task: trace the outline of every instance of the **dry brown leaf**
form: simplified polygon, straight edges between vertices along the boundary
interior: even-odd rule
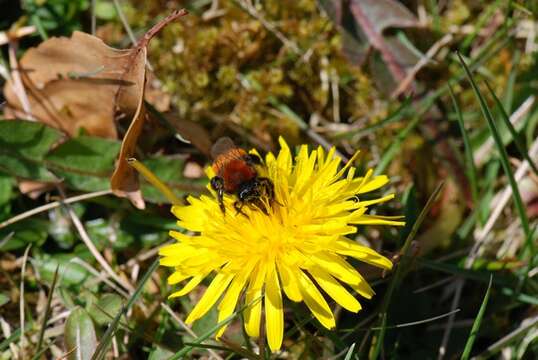
[[[122,98],[117,104],[120,111],[129,116],[133,115],[143,94],[143,83],[138,82],[144,70],[145,54],[140,52],[133,57],[134,49],[122,50],[111,48],[94,36],[80,32],[74,32],[71,38],[62,37],[50,39],[27,51],[20,61],[19,65],[24,87],[30,101],[31,112],[36,119],[61,130],[73,137],[81,128],[91,135],[109,138],[118,138],[114,120],[117,92],[122,88]],[[13,90],[13,83],[9,80],[4,88],[8,109],[15,113],[22,111],[22,106]]]
[[[139,187],[138,175],[134,169],[128,165],[127,159],[133,157],[135,151],[138,138],[142,130],[146,116],[143,95],[136,99],[132,98],[130,93],[122,89],[118,99],[119,103],[128,102],[137,100],[136,112],[126,134],[123,139],[119,157],[116,168],[111,178],[111,190],[118,196],[127,197],[136,208],[143,209],[145,206]],[[134,61],[128,65],[135,73],[140,65],[140,77],[135,79],[136,83],[142,85],[141,91],[144,92],[145,74],[144,67],[145,69],[147,46],[152,37],[156,35],[165,25],[178,18],[187,14],[186,10],[179,10],[174,12],[151,28],[139,42],[137,46],[132,50],[136,60],[143,57],[144,62]]]

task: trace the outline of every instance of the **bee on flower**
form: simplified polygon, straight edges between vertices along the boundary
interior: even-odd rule
[[[184,296],[198,286],[205,278],[213,277],[204,294],[187,317],[186,322],[191,323],[205,315],[218,302],[218,322],[224,321],[234,313],[244,293],[244,328],[250,337],[259,337],[263,307],[265,316],[265,331],[270,349],[275,352],[281,348],[284,330],[283,294],[293,302],[304,302],[317,320],[328,329],[335,328],[335,318],[326,298],[332,298],[335,302],[351,312],[358,312],[362,306],[350,290],[369,300],[375,293],[363,277],[346,259],[353,258],[385,270],[392,269],[392,262],[375,251],[352,240],[348,236],[357,232],[357,225],[405,225],[398,219],[367,214],[369,206],[393,199],[393,194],[370,200],[360,200],[363,194],[379,189],[390,181],[386,176],[374,176],[371,170],[359,178],[352,163],[356,155],[342,167],[333,147],[328,153],[320,147],[310,152],[306,145],[301,146],[295,159],[284,139],[279,138],[280,150],[277,156],[268,153],[262,166],[261,157],[254,151],[249,154],[234,147],[226,140],[226,150],[234,153],[220,158],[221,152],[216,153],[216,161],[222,161],[207,170],[211,181],[212,196],[189,197],[185,206],[172,206],[172,212],[178,219],[178,226],[195,234],[190,236],[176,230],[169,233],[177,242],[160,249],[161,265],[174,268],[168,279],[170,285],[183,284],[181,289],[172,293],[169,298]],[[231,169],[230,160],[240,173],[225,173]],[[227,326],[222,326],[216,334],[217,340],[225,331]],[[257,157],[260,161],[252,162],[251,156]],[[243,198],[240,189],[247,192]]]

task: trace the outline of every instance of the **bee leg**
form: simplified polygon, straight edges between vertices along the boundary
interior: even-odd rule
[[[244,203],[245,202],[237,200],[239,201],[235,201],[233,205],[235,210],[236,210],[236,214],[241,214],[246,217],[248,218],[248,217],[242,210]]]
[[[260,186],[263,190],[270,202],[274,202],[280,206],[284,206],[276,200],[273,182],[270,179],[263,177],[258,178],[258,179]]]
[[[223,202],[224,188],[224,180],[220,177],[216,176],[212,178],[211,178],[210,182],[211,188],[217,192],[217,198],[221,212],[225,215],[225,207]]]

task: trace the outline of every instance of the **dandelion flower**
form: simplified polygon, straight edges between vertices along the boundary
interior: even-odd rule
[[[218,322],[222,321],[232,315],[243,292],[246,307],[244,311],[245,329],[249,336],[259,337],[262,312],[264,308],[267,339],[270,349],[276,351],[281,348],[284,328],[283,293],[292,301],[305,303],[317,320],[328,329],[335,328],[335,318],[327,302],[327,296],[350,312],[358,312],[362,307],[350,290],[370,300],[374,292],[357,270],[347,262],[346,258],[353,258],[383,269],[392,269],[392,262],[367,246],[361,245],[347,237],[357,231],[357,225],[379,224],[384,225],[404,225],[398,219],[367,214],[368,206],[393,199],[394,194],[371,200],[361,200],[361,195],[380,188],[388,182],[387,176],[373,176],[371,169],[362,177],[355,177],[355,170],[350,161],[339,170],[340,162],[333,147],[327,154],[321,147],[310,152],[303,144],[294,160],[286,142],[280,138],[281,149],[276,157],[270,152],[265,159],[266,176],[274,183],[276,202],[265,211],[246,206],[242,209],[246,215],[236,213],[233,207],[234,197],[225,195],[226,215],[222,214],[215,196],[189,197],[187,206],[173,206],[172,212],[179,219],[178,226],[196,234],[191,236],[175,231],[169,232],[178,242],[160,249],[161,265],[175,268],[168,281],[172,285],[185,282],[181,289],[171,294],[170,299],[186,295],[211,274],[215,274],[204,294],[187,317],[186,322],[191,323],[205,315],[218,301]],[[224,325],[216,334],[217,340],[226,331]]]

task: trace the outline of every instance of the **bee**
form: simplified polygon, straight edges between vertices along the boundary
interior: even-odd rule
[[[236,146],[230,138],[226,137],[221,137],[213,146],[211,150],[211,155],[213,159],[213,163],[212,167],[216,175],[210,181],[211,188],[216,191],[219,206],[223,214],[225,214],[225,207],[223,201],[224,194],[236,195],[237,199],[233,205],[236,211],[246,216],[241,210],[244,205],[254,205],[261,209],[266,213],[265,206],[262,200],[265,197],[270,204],[275,200],[274,190],[274,186],[271,180],[265,177],[260,177],[255,167],[261,165],[261,160],[258,156],[251,154]]]

